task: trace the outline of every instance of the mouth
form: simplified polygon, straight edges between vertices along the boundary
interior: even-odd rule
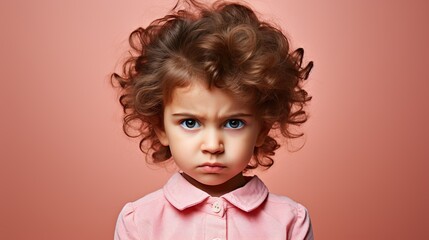
[[[198,169],[199,169],[203,172],[208,173],[219,173],[223,171],[226,167],[225,165],[218,163],[205,163],[200,165],[199,164]]]

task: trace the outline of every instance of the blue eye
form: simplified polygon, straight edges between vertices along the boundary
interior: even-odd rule
[[[244,126],[244,122],[242,120],[236,119],[232,119],[228,120],[224,126],[227,128],[238,129],[242,128]]]
[[[181,120],[180,124],[183,128],[188,129],[194,129],[200,127],[200,125],[197,120],[191,119],[186,119],[182,121]]]

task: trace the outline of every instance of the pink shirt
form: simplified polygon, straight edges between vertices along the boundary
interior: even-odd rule
[[[203,191],[195,187],[182,177],[180,173],[175,173],[163,188],[144,197],[134,202],[127,203],[122,210],[118,218],[115,233],[114,240],[143,239],[184,239],[188,240],[241,239],[261,239],[265,240],[286,239],[300,240],[304,239],[313,240],[313,235],[309,216],[305,207],[287,197],[269,193],[267,187],[256,175],[244,186],[226,194],[220,197],[212,197]]]

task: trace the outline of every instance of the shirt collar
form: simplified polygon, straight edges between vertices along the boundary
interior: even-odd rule
[[[163,191],[166,198],[173,206],[179,210],[183,210],[196,205],[211,197],[210,195],[203,191],[195,187],[191,184],[179,173],[175,173],[168,181],[163,188]],[[253,176],[249,182],[244,186],[219,197],[223,198],[236,207],[246,212],[250,212],[262,204],[268,195],[268,190],[264,183],[256,176]]]

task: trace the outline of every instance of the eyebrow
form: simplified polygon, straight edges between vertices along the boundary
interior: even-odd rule
[[[235,113],[228,115],[220,117],[222,118],[229,119],[236,118],[240,118],[253,117],[254,115],[255,114],[243,113],[238,112],[240,113]],[[185,112],[179,112],[177,113],[173,113],[172,116],[175,117],[187,117],[201,119],[205,119],[205,118],[196,114],[189,113]]]

